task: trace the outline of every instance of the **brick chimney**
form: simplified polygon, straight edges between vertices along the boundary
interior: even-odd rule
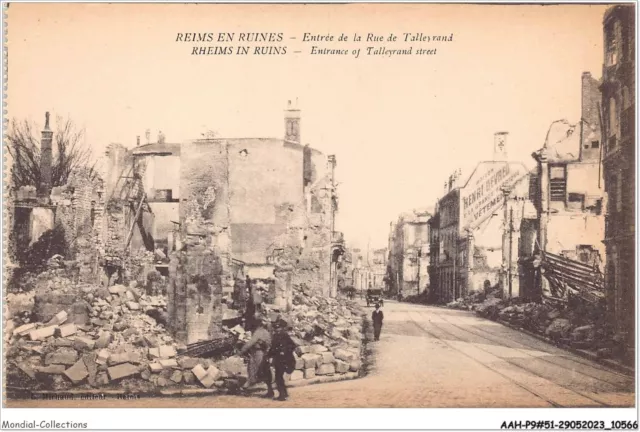
[[[296,103],[293,107],[291,101],[288,101],[288,105],[285,111],[285,140],[301,144],[300,124],[301,118],[301,113],[297,106],[297,98]]]
[[[46,112],[45,117],[45,126],[41,133],[40,165],[41,179],[39,192],[41,197],[49,197],[52,187],[52,143],[53,133],[50,128],[49,121],[50,116],[49,112]]]

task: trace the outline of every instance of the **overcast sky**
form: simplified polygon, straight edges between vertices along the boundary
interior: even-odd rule
[[[303,112],[302,141],[328,154],[336,154],[341,207],[337,228],[345,232],[348,241],[373,247],[385,247],[391,221],[404,211],[433,205],[442,194],[444,181],[456,168],[471,169],[479,160],[491,160],[494,131],[509,131],[509,157],[530,164],[532,152],[542,146],[550,123],[561,118],[577,122],[580,116],[580,77],[585,70],[600,78],[602,65],[602,19],[606,5],[525,6],[455,5],[199,5],[11,4],[8,13],[8,117],[30,118],[43,124],[45,110],[71,117],[87,130],[87,139],[98,154],[112,141],[134,146],[137,134],[143,138],[149,128],[154,138],[161,129],[171,143],[197,137],[210,128],[223,137],[284,137],[283,113],[287,100],[298,98]],[[438,50],[435,56],[386,57],[382,56],[310,56],[311,45],[300,42],[303,32],[345,34],[422,32],[427,35],[453,35],[453,42],[423,45]],[[177,32],[244,32],[283,32],[289,54],[280,56],[190,56],[192,44],[175,42]],[[313,44],[329,48],[356,47],[352,44]]]

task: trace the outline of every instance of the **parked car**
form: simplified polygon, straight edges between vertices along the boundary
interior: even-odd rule
[[[366,293],[366,300],[367,306],[369,306],[374,305],[378,303],[382,306],[384,301],[382,295],[382,290],[378,289],[368,289]]]

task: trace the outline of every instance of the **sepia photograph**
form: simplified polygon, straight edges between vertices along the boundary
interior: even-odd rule
[[[340,423],[337,416],[290,408],[353,408],[341,428],[470,429],[638,429],[636,389],[636,3],[298,3],[3,3],[4,27],[2,402],[2,429],[212,429],[226,428],[329,429]],[[411,414],[398,410],[366,410],[361,408],[422,408]],[[224,425],[206,420],[224,415],[232,419]]]

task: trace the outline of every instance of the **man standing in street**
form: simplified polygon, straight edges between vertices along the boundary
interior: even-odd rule
[[[379,342],[379,340],[384,318],[383,313],[380,309],[380,305],[376,303],[374,312],[372,314],[372,318],[374,333],[374,340]]]
[[[240,351],[240,355],[244,355],[249,354],[248,369],[248,380],[242,388],[246,390],[260,382],[265,382],[267,386],[268,390],[266,397],[274,397],[272,385],[273,378],[268,360],[268,354],[270,351],[272,338],[268,328],[269,323],[266,317],[261,317],[257,322],[257,327],[253,333],[251,339]]]

